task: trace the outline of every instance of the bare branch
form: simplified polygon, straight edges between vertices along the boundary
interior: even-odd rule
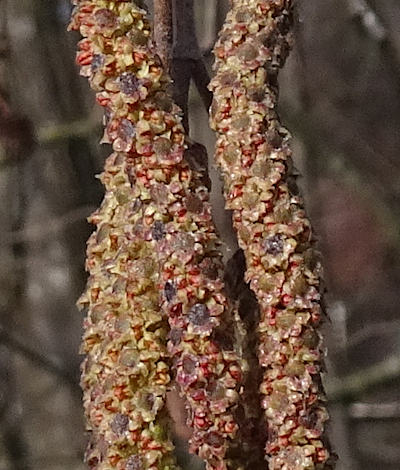
[[[172,53],[173,30],[172,11],[172,0],[154,0],[154,38],[157,48],[158,53],[166,71],[170,72]]]
[[[26,346],[24,343],[6,331],[3,325],[0,325],[0,342],[12,350],[20,354],[29,360],[34,364],[50,373],[55,375],[75,388],[77,388],[77,381],[69,372],[35,351]]]
[[[359,419],[400,419],[400,401],[394,401],[396,402],[384,403],[353,403],[349,408],[349,413],[352,418]]]
[[[184,114],[184,125],[187,132],[189,128],[188,123],[188,99],[190,82],[192,78],[207,111],[211,104],[212,95],[207,87],[210,80],[207,70],[204,64],[198,43],[195,30],[194,5],[193,0],[174,0],[174,36],[172,77],[174,81],[174,89],[173,93],[175,102],[180,106]]]
[[[46,145],[53,144],[57,142],[75,137],[87,137],[92,134],[101,129],[101,126],[96,119],[89,118],[89,119],[73,121],[63,124],[55,124],[41,127],[36,132],[36,138],[40,145]]]
[[[365,0],[347,0],[348,7],[350,12],[354,17],[358,17],[370,37],[379,42],[384,41],[387,37],[387,33],[377,14],[376,13]]]
[[[392,381],[400,377],[400,362],[398,356],[393,355],[384,361],[374,365],[359,372],[343,377],[339,377],[328,381],[326,388],[328,396],[332,402],[336,401],[341,401],[357,397],[369,390],[379,385],[383,385]]]
[[[42,241],[51,237],[59,233],[70,225],[82,221],[95,209],[93,206],[88,205],[76,208],[58,217],[53,217],[31,226],[22,230],[15,231],[7,234],[3,237],[1,245],[19,242],[27,242]]]
[[[192,77],[207,112],[211,106],[212,98],[212,93],[208,89],[208,85],[210,81],[210,77],[207,70],[205,65],[202,59],[198,59],[193,61],[192,65],[191,70]]]

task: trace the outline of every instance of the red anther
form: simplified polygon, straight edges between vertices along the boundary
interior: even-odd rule
[[[87,39],[82,39],[84,40],[79,41],[78,46],[80,50],[84,51],[88,51],[92,50],[92,45],[91,41]]]
[[[209,369],[209,365],[208,363],[206,364],[201,364],[200,367],[205,378],[209,378],[212,374],[211,370]]]
[[[93,288],[90,290],[91,296],[91,298],[92,302],[96,302],[98,298],[100,292],[100,288]]]
[[[95,8],[95,4],[91,3],[86,3],[88,4],[80,5],[79,8],[79,12],[86,13],[92,13]]]
[[[235,432],[237,429],[237,425],[234,421],[230,421],[225,424],[224,429],[227,434],[231,434]]]
[[[244,168],[248,168],[251,167],[254,161],[254,159],[249,157],[247,158],[242,159],[242,165]]]
[[[182,314],[182,304],[180,303],[178,303],[171,306],[170,311],[174,316],[177,316]]]
[[[118,463],[121,459],[121,456],[117,455],[112,455],[114,456],[110,456],[109,459],[110,462],[113,467],[116,467]]]
[[[136,51],[134,51],[133,54],[133,58],[136,65],[140,65],[146,59],[146,55],[143,53]]]
[[[282,297],[282,301],[283,305],[287,306],[288,305],[290,304],[293,299],[293,297],[288,294],[284,294]]]
[[[239,197],[243,195],[243,191],[242,187],[235,187],[231,193],[229,195],[230,199],[233,199]]]
[[[287,436],[283,436],[279,438],[279,443],[281,447],[287,447],[289,443]]]
[[[99,95],[96,96],[96,100],[100,106],[106,107],[109,106],[111,102],[110,98],[104,96],[99,94]]]
[[[183,181],[187,181],[189,178],[189,171],[186,169],[185,169],[180,172],[180,180]]]
[[[279,362],[281,365],[285,365],[288,361],[287,356],[281,353],[279,355]]]
[[[124,400],[129,397],[129,393],[127,393],[126,388],[126,386],[117,386],[114,391],[114,395],[120,400]]]
[[[185,218],[183,217],[187,214],[187,210],[184,208],[183,208],[179,210],[178,213],[178,217],[183,218]]]
[[[241,372],[239,368],[233,368],[235,369],[230,368],[229,371],[230,375],[237,381],[240,382],[241,380]]]
[[[195,401],[199,401],[204,400],[206,396],[205,395],[205,391],[203,390],[196,390],[191,396]]]
[[[277,309],[275,307],[271,307],[267,313],[267,316],[272,319],[276,317]]]
[[[178,289],[182,289],[186,288],[188,284],[187,285],[187,280],[185,279],[181,279],[178,284]]]
[[[329,454],[327,450],[322,448],[323,449],[318,449],[317,454],[317,462],[326,462],[329,456]]]
[[[194,424],[197,428],[204,429],[207,427],[207,422],[204,418],[196,416],[194,419]]]
[[[192,265],[194,266],[189,267],[188,272],[191,275],[195,276],[200,274],[201,273],[200,269],[196,266]]]
[[[314,325],[319,324],[321,320],[321,316],[319,312],[313,311],[311,314],[311,319]]]
[[[93,55],[91,51],[83,51],[85,52],[78,53],[76,59],[76,63],[81,66],[86,65],[90,65],[92,61]]]
[[[107,410],[113,413],[117,412],[117,408],[114,406],[112,406],[114,400],[110,399],[106,401],[105,400],[104,406]]]
[[[143,446],[143,449],[146,450],[158,450],[162,449],[162,446],[158,443],[155,441],[151,441],[145,446]]]
[[[134,431],[130,431],[130,434],[132,441],[137,442],[138,442],[138,441],[140,437],[140,432],[137,430],[132,430]]]

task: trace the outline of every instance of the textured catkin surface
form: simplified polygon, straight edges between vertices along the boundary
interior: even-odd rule
[[[264,372],[261,385],[262,405],[268,425],[266,452],[270,470],[329,469],[333,464],[324,435],[325,422],[328,420],[320,378],[322,354],[318,327],[321,321],[321,266],[314,249],[312,231],[296,186],[288,131],[281,124],[276,110],[278,95],[277,77],[279,69],[283,66],[291,45],[291,29],[294,19],[294,0],[234,0],[214,51],[216,58],[216,75],[210,87],[214,94],[211,112],[211,124],[218,134],[215,157],[224,175],[226,207],[233,210],[233,223],[246,258],[246,278],[257,297],[260,310],[258,358]]]
[[[198,147],[187,145],[178,109],[166,93],[169,81],[154,50],[146,12],[131,1],[77,0],[70,28],[79,30],[84,38],[79,44],[77,61],[97,95],[97,102],[105,108],[105,142],[112,144],[114,152],[107,162],[102,180],[107,189],[102,208],[91,217],[97,229],[89,241],[87,266],[90,273],[87,291],[80,302],[88,308],[83,349],[87,356],[83,366],[82,381],[88,426],[93,434],[87,458],[90,468],[138,470],[175,467],[164,414],[166,390],[171,377],[165,358],[167,348],[173,372],[188,405],[188,420],[193,429],[191,449],[204,459],[209,469],[241,468],[240,455],[232,451],[239,426],[233,412],[239,397],[244,364],[234,346],[233,312],[223,291],[221,256],[208,201],[209,195],[201,173],[192,169],[190,164],[199,160]]]

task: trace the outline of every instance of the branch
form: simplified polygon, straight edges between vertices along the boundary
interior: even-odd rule
[[[331,402],[346,401],[356,398],[379,385],[384,385],[400,377],[400,361],[398,356],[391,356],[386,360],[361,371],[344,377],[338,377],[327,382],[326,391]]]
[[[2,240],[1,246],[8,243],[8,244],[20,242],[29,242],[42,241],[51,237],[52,237],[74,223],[82,221],[95,209],[93,206],[88,205],[86,206],[82,206],[65,213],[58,217],[53,217],[31,226],[25,229],[12,232],[5,235]]]
[[[381,42],[387,39],[387,33],[377,14],[376,13],[365,0],[347,0],[349,10],[352,15],[360,20],[362,25],[367,33],[376,41]]]
[[[4,325],[0,325],[0,342],[14,351],[19,353],[36,365],[50,373],[60,378],[74,388],[77,388],[77,382],[74,376],[64,369],[45,357],[29,348],[21,341],[6,331]]]
[[[194,4],[193,0],[174,0],[174,32],[173,55],[172,77],[174,81],[174,100],[181,108],[184,114],[183,123],[187,133],[189,129],[188,120],[188,101],[190,82],[192,78],[207,111],[211,104],[212,99],[212,95],[207,87],[210,80],[209,75],[203,61],[195,31]]]
[[[167,73],[171,72],[170,71],[172,55],[173,28],[172,13],[172,0],[154,0],[154,38],[157,48],[157,52]]]
[[[396,402],[384,403],[356,403],[352,404],[349,408],[349,413],[351,418],[360,419],[400,419],[400,401],[394,401]]]
[[[73,121],[65,124],[56,124],[42,127],[37,130],[36,135],[37,142],[41,145],[47,145],[55,143],[59,141],[74,138],[85,137],[96,132],[97,130],[101,129],[101,125],[97,120],[89,119]]]

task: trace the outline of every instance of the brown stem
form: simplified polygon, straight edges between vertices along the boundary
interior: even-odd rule
[[[169,73],[171,65],[172,51],[173,32],[172,9],[172,0],[154,0],[154,39],[157,46],[157,51],[160,58],[166,71]]]
[[[212,93],[208,89],[208,85],[210,81],[210,77],[207,70],[205,65],[202,59],[192,61],[191,74],[194,82],[207,112],[211,106],[212,98]]]
[[[173,93],[175,102],[180,106],[184,114],[183,124],[187,133],[189,129],[188,120],[188,101],[190,82],[192,77],[201,98],[207,111],[211,104],[212,96],[207,87],[210,80],[207,70],[203,62],[195,31],[194,4],[193,0],[174,0],[174,30],[173,53],[172,77],[174,81],[174,88]]]

